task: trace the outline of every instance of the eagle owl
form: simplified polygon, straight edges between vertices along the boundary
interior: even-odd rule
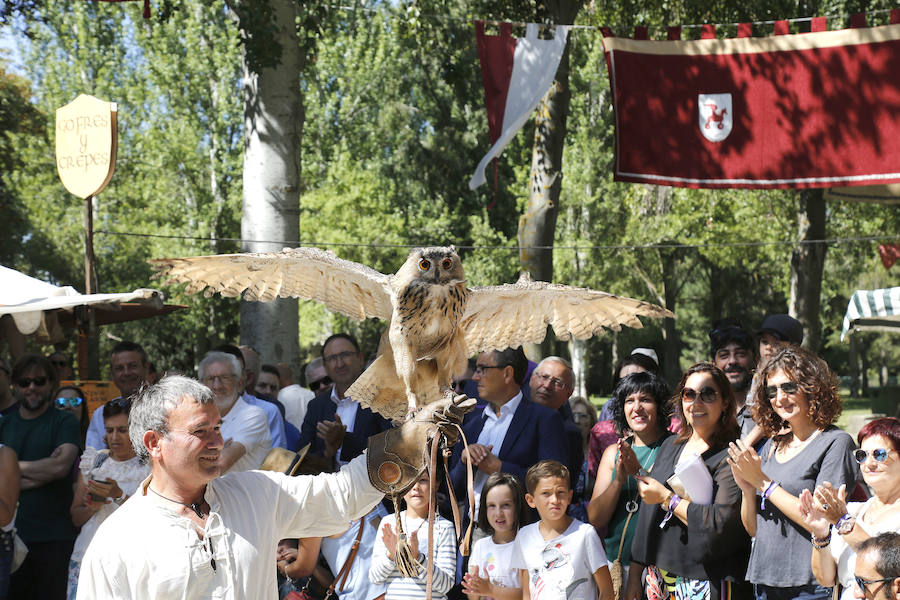
[[[348,390],[347,395],[389,418],[400,420],[410,412],[440,398],[449,387],[453,376],[464,373],[467,357],[482,351],[497,350],[543,341],[549,324],[559,339],[586,339],[608,328],[618,331],[623,326],[642,327],[639,316],[659,318],[673,316],[671,312],[655,305],[594,290],[534,281],[524,277],[514,284],[468,288],[463,267],[453,246],[414,249],[395,275],[385,275],[363,265],[338,258],[332,253],[313,248],[287,248],[278,253],[240,254],[149,260],[151,264],[168,283],[187,283],[187,293],[220,294],[252,301],[269,301],[279,297],[294,297],[321,302],[329,309],[360,320],[374,316],[390,322],[380,342],[378,356]]]

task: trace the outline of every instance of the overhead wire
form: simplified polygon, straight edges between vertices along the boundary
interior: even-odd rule
[[[576,251],[597,250],[685,249],[708,248],[783,246],[877,242],[900,240],[900,235],[885,234],[873,236],[861,236],[805,240],[787,240],[728,242],[623,244],[559,245],[525,246],[491,245],[456,245],[457,249],[478,250],[572,250]],[[211,237],[96,230],[95,235],[125,236],[146,238],[175,239],[192,241],[245,243],[256,244],[277,244],[286,247],[297,247],[301,245],[317,247],[414,248],[418,247],[446,245],[446,242],[426,243],[400,243],[358,242],[324,242],[309,240],[292,241],[282,240],[260,240],[226,237]]]

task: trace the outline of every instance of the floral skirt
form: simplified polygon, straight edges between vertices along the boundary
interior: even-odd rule
[[[700,580],[692,579],[673,574],[651,564],[647,569],[645,590],[648,600],[740,600],[753,597],[750,586],[743,582],[737,582],[726,580],[720,580],[714,583],[708,580]]]

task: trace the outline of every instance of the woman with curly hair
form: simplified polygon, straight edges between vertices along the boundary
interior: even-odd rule
[[[842,409],[836,376],[822,359],[797,346],[786,346],[776,352],[761,370],[755,399],[754,418],[769,439],[758,452],[739,441],[730,444],[729,459],[735,479],[742,491],[741,517],[746,531],[755,538],[746,579],[755,585],[757,600],[828,599],[832,591],[818,584],[810,567],[813,548],[810,542],[811,527],[805,520],[800,508],[800,497],[804,490],[813,490],[827,482],[837,488],[843,485],[852,490],[859,476],[859,470],[853,455],[855,445],[851,436],[833,425]]]
[[[641,589],[641,566],[647,566],[646,597],[650,600],[744,600],[752,597],[751,586],[744,581],[750,541],[742,527],[740,513],[741,491],[736,484],[727,461],[729,443],[738,438],[739,428],[736,418],[736,402],[732,386],[724,373],[711,363],[697,363],[686,371],[671,402],[683,424],[680,434],[666,438],[662,443],[650,474],[638,475],[638,491],[642,500],[631,550],[631,565],[624,600],[639,600],[643,595]],[[710,498],[690,498],[675,470],[681,465],[697,463],[708,471],[711,488]]]

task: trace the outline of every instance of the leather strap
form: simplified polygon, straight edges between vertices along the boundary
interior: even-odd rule
[[[432,437],[431,442],[429,465],[429,492],[430,498],[428,514],[429,523],[428,530],[428,551],[426,581],[426,600],[432,600],[432,593],[434,569],[434,530],[436,498],[435,472],[437,464],[437,453],[442,435],[439,433]]]
[[[347,578],[349,577],[350,569],[358,551],[365,524],[365,516],[360,519],[360,523],[356,537],[353,543],[349,554],[342,567],[334,580],[327,590],[326,597],[327,598],[334,594],[336,584],[340,581],[339,591],[343,591]]]

